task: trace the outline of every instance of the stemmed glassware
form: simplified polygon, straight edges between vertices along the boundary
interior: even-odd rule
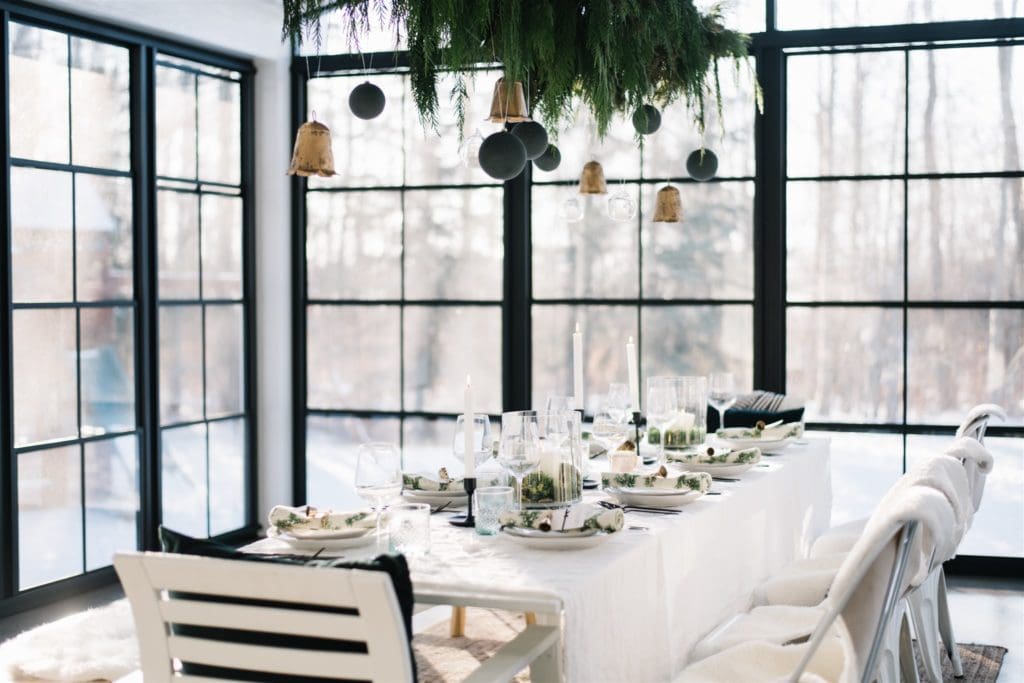
[[[607,410],[612,419],[619,423],[623,424],[627,423],[631,415],[633,408],[627,384],[623,383],[610,383],[607,398]]]
[[[648,391],[646,408],[648,422],[659,429],[659,462],[663,461],[665,452],[664,446],[665,442],[665,429],[678,412],[678,404],[674,385],[668,378],[660,377],[648,378]]]
[[[541,441],[535,414],[523,413],[507,413],[503,415],[498,460],[516,479],[518,493],[515,498],[515,511],[521,510],[523,478],[539,466],[541,455]]]
[[[708,401],[717,411],[719,415],[719,427],[724,429],[724,412],[736,403],[737,395],[733,373],[714,373],[709,376],[708,391]]]
[[[376,515],[377,547],[381,547],[381,520],[382,512],[387,502],[400,495],[402,489],[401,460],[399,448],[394,443],[372,442],[358,446],[355,479],[356,491],[371,507]]]
[[[549,413],[567,412],[573,410],[575,405],[575,401],[573,396],[565,396],[549,395],[546,400],[545,410]]]

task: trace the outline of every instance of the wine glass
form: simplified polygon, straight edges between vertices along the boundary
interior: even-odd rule
[[[400,494],[402,489],[401,460],[399,448],[394,443],[372,442],[358,446],[355,479],[357,493],[369,504],[376,514],[376,529],[378,550],[381,545],[381,516],[386,503]]]
[[[678,409],[678,405],[674,386],[667,378],[657,377],[648,379],[647,412],[648,421],[659,429],[659,462],[663,460],[665,451],[665,430],[668,425],[675,417]]]
[[[492,455],[492,442],[489,416],[485,414],[475,413],[473,417],[473,442],[475,467],[480,467]],[[453,439],[453,454],[459,464],[463,464],[465,448],[464,427],[465,415],[461,414],[457,418]]]
[[[624,383],[610,383],[607,398],[607,407],[608,413],[615,421],[623,424],[627,423],[631,415],[633,408],[631,399],[629,393],[628,385]]]
[[[515,511],[521,510],[523,478],[539,466],[541,454],[541,445],[535,413],[528,411],[503,413],[498,460],[515,477],[518,493],[515,503]]]
[[[709,376],[708,391],[708,401],[717,411],[719,415],[719,427],[724,429],[724,412],[736,403],[737,397],[733,373],[714,373]]]
[[[548,395],[545,408],[546,412],[551,413],[571,412],[575,406],[575,400],[573,396],[566,396]]]

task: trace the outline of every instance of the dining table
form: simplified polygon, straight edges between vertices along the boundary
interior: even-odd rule
[[[562,681],[582,682],[669,681],[684,668],[696,643],[725,619],[750,607],[754,588],[787,563],[806,555],[813,540],[829,526],[831,503],[829,440],[805,437],[777,454],[763,456],[758,464],[729,480],[714,479],[709,493],[671,515],[626,511],[624,528],[591,548],[568,550],[526,548],[501,535],[485,536],[447,523],[447,511],[432,516],[430,553],[408,557],[416,604],[470,606],[535,614],[537,623],[561,627],[560,647],[530,665],[533,682]],[[292,552],[280,539],[266,538],[245,547],[248,552],[271,553]],[[373,545],[343,552],[346,558],[357,559],[375,554]],[[604,492],[584,491],[584,503],[610,498]],[[599,458],[590,462],[591,472],[599,472],[607,465]]]

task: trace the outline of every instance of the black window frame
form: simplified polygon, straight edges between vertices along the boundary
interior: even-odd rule
[[[156,188],[155,67],[158,53],[240,73],[241,152],[240,193],[242,199],[242,293],[246,437],[244,526],[217,537],[229,541],[253,537],[257,530],[257,429],[254,172],[254,64],[247,60],[73,14],[14,0],[0,0],[0,48],[5,56],[0,65],[0,111],[5,125],[0,141],[2,211],[0,215],[0,273],[0,403],[0,617],[43,606],[117,581],[111,565],[24,590],[18,590],[18,511],[16,466],[14,459],[12,319],[10,173],[11,169],[8,49],[9,23],[13,21],[127,48],[129,55],[130,165],[125,175],[131,177],[133,237],[133,285],[136,425],[130,433],[138,436],[138,475],[139,511],[137,527],[138,549],[159,549],[157,530],[161,519],[158,308],[157,291]],[[91,439],[80,437],[67,442],[77,444]]]
[[[798,49],[877,51],[882,46],[927,43],[1016,40],[1024,39],[1024,18],[971,20],[928,23],[779,31],[776,24],[776,6],[780,0],[765,0],[765,30],[751,35],[750,52],[764,96],[764,111],[755,120],[753,354],[753,383],[758,388],[780,392],[786,391],[786,313],[792,303],[787,301],[786,192],[786,53]],[[504,410],[515,410],[531,407],[531,310],[534,300],[531,283],[531,164],[523,173],[504,184],[505,242],[502,367]],[[294,504],[305,502],[306,347],[305,322],[305,181],[297,178],[292,183],[293,254],[293,440]],[[908,423],[891,424],[810,422],[807,429],[902,435],[904,457],[907,435],[953,435],[956,426]],[[1019,577],[1024,571],[1024,557],[959,556],[947,564],[950,572]],[[318,56],[315,61],[320,72],[364,70],[364,63],[393,64],[399,67],[409,66],[406,52]],[[309,76],[305,58],[298,56],[292,62],[292,118],[296,127],[305,120],[305,84]],[[536,303],[660,305],[662,300],[540,300]],[[992,425],[989,436],[1024,438],[1024,426]],[[1024,309],[1024,300],[998,303],[982,302],[976,307]],[[679,300],[683,303],[733,303],[711,300]],[[950,308],[970,308],[974,303],[950,302]],[[641,178],[641,187],[648,188],[653,181]],[[569,180],[544,183],[570,185]],[[1009,176],[1024,176],[1023,170]],[[690,182],[685,177],[673,182]]]

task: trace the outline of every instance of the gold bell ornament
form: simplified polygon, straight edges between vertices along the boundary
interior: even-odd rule
[[[607,187],[603,167],[599,162],[592,160],[585,164],[582,171],[579,184],[579,194],[607,194]]]
[[[287,175],[331,177],[335,174],[330,131],[326,125],[315,120],[315,113],[313,119],[302,124],[297,131],[291,163]]]
[[[681,197],[679,191],[675,186],[667,185],[658,190],[656,198],[656,207],[653,222],[682,222],[682,214]]]
[[[495,123],[503,123],[507,122],[516,123],[532,120],[528,114],[522,82],[518,81],[507,83],[504,78],[499,78],[494,87],[490,112],[488,121]]]

